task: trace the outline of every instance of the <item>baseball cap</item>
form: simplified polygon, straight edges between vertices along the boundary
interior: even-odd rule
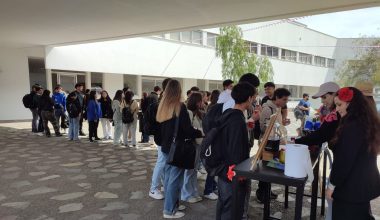
[[[319,91],[316,94],[311,97],[314,99],[316,99],[330,92],[336,93],[340,88],[339,85],[333,82],[327,82],[323,84],[319,87]]]

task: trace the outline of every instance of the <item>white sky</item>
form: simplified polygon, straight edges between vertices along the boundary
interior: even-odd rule
[[[351,38],[363,36],[372,37],[380,37],[380,7],[376,7],[372,8],[363,9],[348,11],[326,14],[311,16],[299,19],[295,21],[306,24],[309,28],[340,38]]]

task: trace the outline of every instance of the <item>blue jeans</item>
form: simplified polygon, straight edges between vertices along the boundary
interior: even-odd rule
[[[80,139],[78,138],[79,134],[79,119],[80,121],[79,117],[75,118],[73,118],[69,117],[69,131],[68,136],[70,140],[76,140]]]
[[[38,130],[39,116],[37,108],[33,108],[35,109],[30,109],[30,110],[32,113],[32,118],[33,116],[32,123],[32,132],[38,132]]]
[[[152,181],[150,191],[152,192],[158,189],[159,189],[160,184],[163,184],[164,180],[164,178],[163,173],[167,158],[166,154],[162,153],[161,148],[161,146],[157,146],[157,154],[158,152],[156,164],[153,171],[152,177]]]
[[[170,215],[175,214],[178,208],[179,204],[179,196],[180,198],[181,189],[183,181],[184,169],[180,168],[167,164],[166,164],[164,168],[164,176],[165,180],[164,184],[165,188],[164,212],[164,214]],[[167,158],[168,154],[163,153]]]
[[[208,195],[212,193],[216,190],[217,186],[217,182],[215,181],[215,177],[207,175],[205,183],[205,186],[204,195]]]
[[[186,201],[191,198],[194,197],[199,197],[198,188],[197,174],[197,170],[196,169],[193,169],[189,170],[185,170],[184,175],[184,182],[181,191],[181,200]]]
[[[120,140],[123,130],[123,124],[121,120],[120,121],[114,120],[114,135],[113,144],[120,144]]]

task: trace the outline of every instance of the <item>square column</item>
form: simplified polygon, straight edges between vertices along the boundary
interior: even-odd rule
[[[46,89],[50,90],[53,94],[52,81],[52,73],[51,69],[46,69],[46,84],[47,88]]]
[[[85,79],[85,89],[91,89],[91,72],[86,72]]]

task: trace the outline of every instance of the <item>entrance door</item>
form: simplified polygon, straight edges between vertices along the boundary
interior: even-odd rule
[[[59,78],[58,81],[61,86],[62,86],[63,90],[67,93],[69,93],[74,90],[74,89],[76,82],[76,75],[67,75],[59,74],[58,77]]]

